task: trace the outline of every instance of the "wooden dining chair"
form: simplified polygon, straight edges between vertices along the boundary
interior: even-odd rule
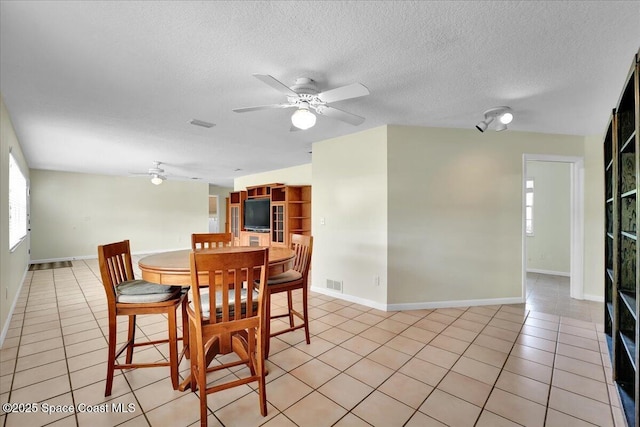
[[[114,373],[115,369],[124,369],[169,366],[173,388],[177,389],[179,384],[178,367],[185,350],[178,354],[177,341],[182,339],[177,336],[177,308],[182,307],[182,318],[183,334],[188,332],[188,317],[186,313],[186,294],[182,293],[180,286],[166,286],[135,279],[132,266],[129,239],[124,241],[98,246],[99,266],[108,304],[108,354],[105,396],[111,396]],[[168,339],[135,343],[136,315],[166,314],[168,319]],[[133,363],[133,352],[136,347],[152,345],[169,343],[169,361],[153,363]],[[117,316],[129,316],[127,341],[116,352],[117,332]],[[126,350],[125,363],[119,364],[117,359]]]
[[[192,236],[192,250],[220,247],[232,245],[232,233],[193,233]]]
[[[291,249],[295,252],[294,264],[292,268],[278,275],[269,277],[265,291],[265,305],[266,331],[265,358],[268,358],[270,349],[270,338],[299,329],[304,328],[306,343],[310,345],[308,306],[308,278],[313,246],[313,237],[297,234],[290,234]],[[287,292],[287,313],[271,315],[271,302],[272,294]],[[271,333],[271,320],[283,317],[289,317],[289,327]],[[292,291],[300,289],[302,292],[302,313],[294,308]],[[295,317],[303,321],[296,326]]]
[[[187,308],[190,328],[191,368],[191,390],[199,389],[201,426],[207,426],[207,395],[254,381],[258,381],[258,390],[260,411],[263,416],[267,415],[265,382],[264,331],[264,290],[268,265],[268,248],[248,249],[229,253],[208,253],[204,251],[194,251],[190,254],[191,272],[191,291],[192,299]],[[229,368],[245,364],[249,369],[247,375],[242,376],[238,370],[234,372],[240,377],[228,382],[207,386],[207,373]],[[236,357],[214,366],[208,366],[216,355],[234,353]],[[201,287],[200,280],[203,272],[209,283]],[[216,275],[221,279],[221,283],[230,285],[216,288]]]

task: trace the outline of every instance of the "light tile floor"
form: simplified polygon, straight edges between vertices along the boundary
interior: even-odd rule
[[[562,294],[562,278],[531,275],[527,304],[390,312],[383,312],[312,292],[310,297],[312,345],[304,344],[303,333],[289,333],[273,339],[267,380],[268,417],[260,416],[256,389],[247,385],[209,396],[209,426],[458,426],[624,426],[609,370],[610,365],[598,312],[603,304],[578,302],[552,303],[551,293]],[[167,368],[139,369],[116,375],[112,397],[105,399],[106,308],[96,260],[74,261],[72,268],[29,272],[0,355],[0,400],[4,403],[40,403],[38,413],[1,413],[0,420],[4,426],[185,426],[199,424],[198,398],[195,393],[172,391]],[[151,339],[166,334],[166,321],[160,316],[139,317],[139,336]],[[167,357],[166,345],[139,352],[140,359],[157,360]],[[127,409],[118,412],[103,402]],[[183,361],[182,374],[186,374],[189,366]],[[84,411],[64,412],[70,406]],[[95,412],[108,406],[108,413]]]
[[[564,316],[595,323],[603,323],[604,319],[604,314],[603,303],[583,300],[578,300],[570,298],[569,293],[569,277],[532,273],[528,273],[527,278],[527,310],[536,311]]]

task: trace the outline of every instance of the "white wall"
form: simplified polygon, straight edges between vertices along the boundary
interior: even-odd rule
[[[389,303],[397,308],[421,302],[450,305],[472,303],[504,302],[522,298],[522,160],[524,153],[584,156],[584,138],[564,135],[551,135],[508,131],[479,133],[475,130],[448,129],[389,126],[388,148],[389,156]]]
[[[9,151],[13,154],[22,171],[29,181],[30,175],[27,163],[16,135],[8,112],[0,93],[0,285],[0,347],[4,339],[8,325],[8,319],[13,308],[29,264],[29,237],[20,243],[13,251],[9,251],[9,220],[8,216],[9,208],[8,204],[9,182]]]
[[[585,231],[584,294],[591,299],[602,298],[603,210],[602,157],[601,136],[584,137],[520,132],[482,133],[472,130],[387,126],[316,143],[313,148],[313,223],[314,249],[312,281],[313,290],[330,293],[326,288],[326,279],[344,281],[343,298],[381,308],[401,309],[423,304],[435,306],[522,299],[522,200],[523,154],[546,154],[585,158]],[[291,182],[284,169],[245,180],[235,180],[235,189],[272,182]],[[374,286],[373,275],[380,275],[380,286]]]
[[[54,260],[97,256],[96,248],[100,244],[126,239],[131,240],[132,252],[137,253],[185,248],[189,248],[191,232],[208,232],[208,201],[209,189],[207,183],[168,180],[158,186],[151,184],[147,178],[135,178],[36,170],[31,170],[32,260]]]
[[[571,164],[559,162],[528,161],[526,165],[528,178],[534,179],[534,210],[533,214],[534,234],[526,237],[527,261],[527,270],[551,274],[570,275],[571,267],[570,259],[571,213]]]
[[[387,300],[387,228],[388,221],[387,158],[386,126],[373,129],[313,144],[313,172],[312,231],[314,238],[314,249],[312,265],[312,285],[319,290],[326,290],[326,279],[343,281],[343,293],[371,306],[384,307]],[[380,276],[380,285],[374,286],[374,276]]]

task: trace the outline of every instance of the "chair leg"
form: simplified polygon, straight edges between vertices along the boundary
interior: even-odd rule
[[[305,285],[302,289],[303,305],[304,326],[306,341],[307,344],[310,344],[309,324],[308,305],[308,295],[306,283]]]
[[[200,396],[200,423],[201,427],[207,427],[208,425],[208,420],[207,395],[204,391],[205,386],[201,391]]]
[[[208,414],[207,403],[207,395],[206,388],[207,390],[206,377],[206,353],[202,339],[196,332],[194,326],[192,330],[196,336],[192,335],[192,346],[197,346],[197,351],[193,352],[197,354],[192,354],[192,364],[195,358],[197,366],[196,371],[192,370],[192,384],[194,380],[198,383],[200,390],[199,394],[200,400],[200,415],[201,427],[206,427]],[[192,392],[196,389],[192,387]]]
[[[289,315],[290,327],[293,328],[294,326],[293,304],[292,292],[291,290],[287,290],[288,310]]]
[[[109,314],[108,347],[107,375],[106,381],[105,396],[106,397],[111,395],[114,375],[115,356],[116,350],[117,328],[117,323],[116,319],[114,315]]]
[[[177,339],[177,325],[176,312],[175,308],[170,310],[168,314],[169,344],[169,351],[170,373],[172,384],[174,390],[178,389],[179,384],[178,373],[178,362]]]
[[[187,297],[185,297],[181,306],[182,314],[181,313],[182,319],[182,330],[183,338],[182,336],[184,354],[187,359],[191,358],[190,357],[189,342],[189,323],[187,311],[187,307],[188,301]]]
[[[269,356],[270,346],[270,335],[271,313],[271,293],[267,287],[265,287],[265,310],[263,324],[264,330],[262,334],[263,349],[264,353],[264,357],[266,360]]]
[[[136,315],[129,315],[128,338],[127,338],[126,363],[131,365],[132,359],[135,339],[136,319]]]
[[[261,342],[258,342],[256,352],[256,367],[258,378],[258,389],[259,395],[260,411],[262,416],[267,416],[266,395],[265,378],[266,372],[266,368],[265,363],[266,355],[264,347]],[[256,331],[260,334],[261,332],[260,330]],[[269,337],[267,335],[267,341],[269,341]]]
[[[189,331],[191,342],[189,349],[190,357],[190,367],[191,365],[190,374],[190,378],[191,382],[190,387],[194,393],[197,389],[197,380],[196,376],[198,371],[197,363],[198,359],[197,347],[198,343],[196,339],[194,343],[195,334],[196,334],[195,326],[192,321],[189,321]]]

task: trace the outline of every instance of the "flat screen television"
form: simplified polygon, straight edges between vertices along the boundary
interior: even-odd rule
[[[247,199],[244,203],[244,228],[250,231],[265,232],[269,232],[270,228],[270,199],[266,198],[259,199]]]

